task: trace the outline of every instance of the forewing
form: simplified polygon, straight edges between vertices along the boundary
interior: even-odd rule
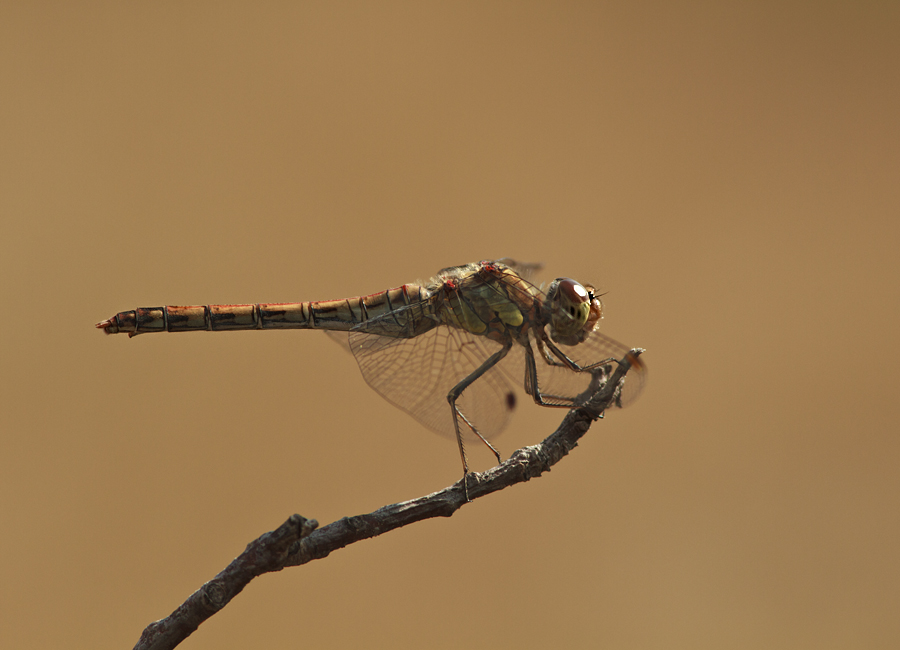
[[[556,357],[547,346],[539,346],[533,336],[528,337],[534,354],[538,389],[545,403],[555,406],[570,407],[584,404],[599,388],[616,366],[616,362],[628,356],[630,348],[598,332],[592,332],[587,340],[575,346],[557,346],[560,351],[584,370],[580,371],[573,370]],[[642,391],[647,376],[646,367],[638,358],[632,356],[634,361],[623,382],[617,405],[624,407],[635,401]],[[525,365],[525,347],[516,344],[503,368],[510,379],[523,386],[526,382]]]
[[[592,331],[585,341],[573,346],[557,346],[562,353],[585,371],[576,372],[564,366],[556,365],[558,360],[545,345],[546,357],[537,363],[539,381],[552,393],[560,393],[572,397],[580,396],[588,388],[593,374],[601,371],[608,366],[610,371],[614,370],[617,362],[627,357],[631,362],[631,366],[623,382],[622,389],[617,402],[618,406],[624,407],[634,402],[642,392],[647,376],[647,367],[640,358],[630,354],[631,348],[597,331]]]
[[[542,270],[544,264],[540,263],[523,262],[518,260],[514,260],[510,258],[502,258],[497,260],[511,269],[521,278],[529,282],[534,283],[538,273]]]
[[[385,399],[408,413],[426,427],[444,436],[455,438],[452,412],[447,396],[451,389],[477,369],[490,355],[500,349],[500,344],[459,329],[441,325],[412,338],[396,338],[368,333],[361,328],[350,332],[349,344],[366,382]],[[515,405],[515,396],[512,388],[499,369],[494,367],[467,387],[457,402],[459,409],[485,438],[495,437],[504,429]],[[473,441],[477,439],[461,420],[460,429],[464,439]]]

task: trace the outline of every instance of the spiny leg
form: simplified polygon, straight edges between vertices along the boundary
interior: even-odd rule
[[[548,365],[560,368],[568,368],[576,372],[591,374],[589,386],[576,397],[559,396],[545,393],[538,388],[535,357],[530,345],[525,345],[526,353],[526,371],[525,384],[526,392],[532,396],[536,404],[543,406],[560,407],[575,407],[583,404],[593,396],[598,389],[608,381],[612,371],[612,363],[619,366],[626,365],[627,369],[636,368],[639,372],[644,370],[644,366],[638,357],[640,352],[629,351],[622,361],[611,357],[583,366],[574,362],[553,344],[550,340],[545,338],[542,345],[541,339],[537,339],[536,343]],[[621,408],[621,395],[617,395],[615,404]],[[546,353],[548,348],[559,360],[558,362]],[[556,404],[547,402],[548,399],[563,402]]]
[[[504,343],[504,347],[493,354],[480,366],[451,389],[447,396],[451,408],[456,436],[464,471],[463,478],[463,484],[466,501],[469,501],[467,484],[468,466],[464,445],[459,425],[460,416],[463,420],[482,441],[493,451],[499,462],[502,462],[499,453],[477,430],[465,417],[457,407],[456,402],[466,388],[483,375],[507,355],[511,348],[513,343],[511,338]]]
[[[621,360],[610,357],[582,366],[573,361],[551,342],[549,338],[544,333],[543,340],[547,347],[563,364],[578,372],[590,372],[592,375],[591,386],[597,385],[610,376],[612,363],[620,367],[624,366],[627,373],[633,368],[639,374],[645,372],[646,367],[639,357],[643,350],[639,349],[629,350]],[[621,388],[614,402],[619,408],[623,407]],[[537,341],[542,351],[546,356],[546,352],[541,345],[541,340]],[[572,403],[577,403],[581,400],[577,397]],[[587,391],[581,395],[589,395]],[[554,362],[549,365],[559,365]]]
[[[612,357],[596,361],[584,366],[580,365],[571,359],[550,340],[545,334],[542,341],[538,339],[538,344],[547,359],[548,364],[558,366],[562,365],[571,369],[577,372],[591,371],[609,363],[616,363],[622,365],[618,360]],[[632,366],[642,366],[642,364],[635,355],[630,353],[625,356]],[[555,363],[552,358],[543,349],[544,344],[561,363]]]
[[[524,383],[526,392],[531,395],[537,405],[544,406],[562,408],[571,408],[575,406],[575,402],[572,398],[561,396],[551,395],[547,395],[541,392],[538,386],[536,363],[533,351],[529,342],[525,347],[526,354],[525,371],[525,379]],[[558,404],[553,404],[544,399],[554,399],[564,403]]]
[[[457,407],[456,411],[458,414],[473,433],[493,452],[497,459],[498,463],[502,463],[502,459],[498,450],[485,438],[482,435],[463,413]]]

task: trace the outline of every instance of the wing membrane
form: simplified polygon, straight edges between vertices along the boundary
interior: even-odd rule
[[[543,353],[536,351],[537,374],[540,391],[570,398],[577,404],[582,403],[586,392],[588,399],[596,386],[591,387],[591,382],[597,378],[602,381],[615,367],[617,361],[629,356],[630,348],[599,332],[593,331],[585,341],[573,346],[558,345],[558,350],[583,370],[579,372],[575,371],[563,364],[547,346],[543,346]],[[636,400],[642,391],[647,377],[646,366],[632,355],[633,363],[624,380],[617,404],[621,407],[628,406]]]
[[[505,322],[512,323],[517,316],[527,332],[535,364],[534,378],[529,374],[527,349],[516,341],[507,357],[468,386],[457,401],[457,407],[485,438],[496,437],[505,427],[516,402],[516,396],[510,384],[522,387],[528,392],[538,391],[544,404],[562,407],[583,405],[606,380],[618,360],[628,357],[629,348],[596,330],[577,346],[547,345],[527,321],[537,313],[531,305],[545,296],[541,290],[510,269],[499,269],[489,282],[475,282],[467,267],[454,267],[441,272],[482,301]],[[499,342],[444,323],[438,316],[437,304],[444,309],[455,309],[452,303],[437,303],[427,300],[405,306],[359,324],[351,330],[347,340],[366,382],[385,399],[408,413],[426,427],[444,436],[455,438],[454,420],[446,395],[502,347]],[[633,364],[624,381],[617,405],[626,406],[638,398],[646,378],[646,367],[631,354]],[[459,428],[466,441],[478,440],[462,423]],[[472,318],[472,313],[456,320],[461,324]],[[532,272],[536,265],[525,265]]]
[[[408,413],[426,427],[446,437],[455,438],[452,413],[446,396],[452,388],[475,370],[493,353],[500,349],[500,344],[473,335],[463,330],[441,325],[412,338],[396,338],[367,333],[361,329],[349,332],[349,344],[366,382],[385,399]],[[485,438],[496,437],[506,426],[516,402],[512,387],[496,366],[469,386],[456,402],[460,410]],[[478,440],[465,425],[460,425],[464,440],[473,441]]]

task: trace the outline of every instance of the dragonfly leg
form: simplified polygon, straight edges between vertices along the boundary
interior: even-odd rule
[[[592,371],[605,365],[611,363],[616,363],[620,365],[619,360],[611,357],[597,361],[585,366],[580,365],[571,359],[554,344],[550,339],[545,336],[543,342],[553,354],[563,364],[550,364],[553,365],[563,365],[577,372]],[[630,352],[625,356],[629,363],[629,367],[634,366],[639,369],[643,369],[643,362],[639,360],[637,356]]]
[[[461,396],[465,389],[482,376],[506,356],[514,343],[510,339],[505,342],[504,347],[493,354],[473,372],[451,389],[447,396],[451,408],[456,436],[464,471],[464,485],[467,501],[468,497],[466,482],[468,471],[467,459],[459,423],[460,418],[496,456],[498,463],[502,462],[499,452],[480,433],[458,408],[456,404],[457,399]]]
[[[584,369],[562,352],[544,333],[542,338],[535,340],[542,354],[545,361],[549,365],[560,367],[566,367],[574,371],[579,372]],[[548,348],[552,355],[547,352]]]
[[[463,466],[463,479],[462,477],[465,501],[470,502],[468,491],[467,479],[468,477],[468,467],[464,444],[459,433],[458,427],[457,425],[456,432],[457,438],[461,461]]]
[[[580,394],[574,397],[559,396],[542,393],[538,388],[535,358],[530,345],[526,345],[526,367],[525,388],[539,406],[576,407],[587,402],[591,397],[609,378],[612,373],[613,364],[626,366],[626,370],[633,368],[639,373],[644,371],[645,366],[638,356],[643,350],[630,350],[621,361],[611,357],[583,366],[572,360],[547,338],[537,339],[537,344],[544,360],[551,366],[568,368],[578,373],[588,373],[592,376],[589,386]],[[623,405],[621,394],[616,397],[615,403],[620,409]],[[547,354],[548,348],[558,361]],[[546,401],[552,399],[555,403]]]
[[[525,389],[528,394],[531,395],[537,405],[551,407],[570,408],[575,405],[573,398],[551,395],[544,395],[540,390],[538,386],[536,364],[534,353],[529,342],[525,347],[526,356],[525,371]],[[553,403],[545,400],[545,398],[556,400],[564,403]]]
[[[462,418],[464,422],[477,437],[493,452],[497,459],[499,465],[502,461],[502,460],[498,450],[493,446],[491,442],[486,439],[468,419],[462,412],[457,409],[458,416]]]

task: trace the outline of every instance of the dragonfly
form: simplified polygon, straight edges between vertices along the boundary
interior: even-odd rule
[[[154,332],[319,329],[342,338],[355,357],[365,381],[386,400],[405,411],[430,430],[456,440],[463,469],[464,489],[469,472],[465,442],[482,441],[501,463],[501,455],[490,441],[505,428],[518,400],[513,386],[519,385],[537,405],[566,408],[583,407],[604,384],[616,364],[627,366],[613,405],[624,408],[639,396],[648,373],[639,348],[628,348],[597,330],[604,309],[594,287],[568,278],[557,278],[544,290],[529,279],[540,266],[503,258],[445,268],[427,282],[407,284],[381,292],[347,299],[306,302],[150,307],[121,312],[95,325],[109,334],[126,333],[130,336]]]

